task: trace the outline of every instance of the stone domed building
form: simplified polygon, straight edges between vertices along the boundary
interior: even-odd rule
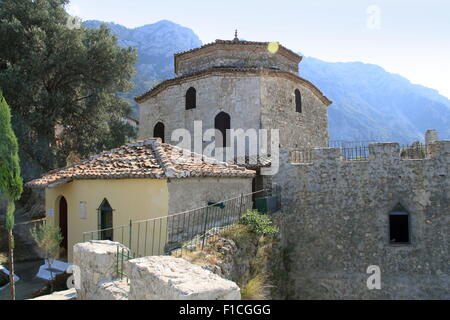
[[[225,134],[227,129],[279,129],[281,148],[307,148],[328,146],[328,130],[327,107],[332,103],[314,84],[300,77],[299,67],[302,57],[277,43],[241,41],[237,37],[232,41],[219,40],[196,49],[176,54],[174,58],[176,78],[164,81],[135,99],[140,105],[140,121],[139,138],[159,137],[171,144],[172,131],[185,127],[194,137],[194,121],[202,121],[203,131],[214,128]],[[226,138],[217,144],[218,138],[215,147],[228,146],[229,142]]]

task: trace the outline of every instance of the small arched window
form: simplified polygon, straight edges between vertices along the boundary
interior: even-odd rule
[[[163,123],[159,122],[159,124],[158,122],[154,128],[154,132],[153,137],[161,139],[164,144],[165,140],[165,125]]]
[[[299,89],[296,89],[295,92],[295,98],[296,112],[301,113],[302,113],[302,97]]]
[[[216,138],[216,147],[221,148],[227,148],[230,141],[229,135],[229,131],[231,128],[231,119],[230,115],[224,112],[221,112],[216,116],[215,121],[215,129],[221,132],[221,136],[217,137]]]
[[[192,87],[188,89],[186,93],[186,110],[195,109],[196,107],[196,89]]]
[[[99,219],[98,223],[99,221],[100,239],[103,240],[108,240],[113,241],[114,234],[113,225],[113,210],[108,200],[105,198],[98,209]]]

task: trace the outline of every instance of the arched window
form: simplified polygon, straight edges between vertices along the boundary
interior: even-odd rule
[[[410,215],[399,203],[394,210],[389,213],[389,235],[391,244],[410,244],[411,241],[410,236]]]
[[[296,112],[301,113],[302,113],[302,97],[299,89],[296,89],[295,92],[295,98]]]
[[[159,122],[159,124],[158,122],[154,128],[154,130],[153,137],[161,139],[164,144],[165,140],[165,125],[163,123]]]
[[[196,89],[192,87],[188,89],[186,93],[186,110],[195,109],[196,107]]]
[[[223,147],[223,148],[227,147],[230,141],[229,135],[229,131],[226,131],[231,129],[231,119],[230,115],[224,112],[221,112],[216,116],[215,121],[215,129],[221,132],[221,134],[218,138],[216,135],[216,147],[220,148]]]
[[[113,237],[114,233],[113,228],[113,210],[109,203],[109,201],[105,198],[98,209],[98,214],[99,230],[101,230],[100,235],[100,240],[108,240],[113,241]]]

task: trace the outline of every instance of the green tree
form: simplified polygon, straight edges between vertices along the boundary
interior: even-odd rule
[[[41,252],[41,256],[46,259],[49,267],[51,276],[50,287],[51,292],[53,292],[53,273],[51,267],[55,259],[57,259],[59,255],[60,251],[60,246],[63,239],[61,232],[59,227],[44,222],[44,223],[35,227],[31,232],[32,236]]]
[[[18,151],[18,143],[11,125],[11,115],[9,107],[0,90],[0,190],[5,194],[7,199],[6,222],[6,227],[8,234],[8,244],[9,252],[8,257],[10,276],[10,291],[11,299],[15,300],[14,269],[14,239],[13,235],[15,206],[14,201],[19,200],[23,190],[23,182],[20,173],[20,165]]]
[[[98,29],[89,29],[81,25],[74,29],[71,18],[65,11],[68,0],[0,0],[0,37],[2,44],[0,48],[0,85],[12,111],[14,129],[20,142],[23,176],[27,178],[33,178],[43,172],[65,165],[67,157],[71,151],[83,158],[90,154],[122,145],[136,133],[121,120],[132,112],[130,105],[115,93],[126,92],[132,88],[131,78],[134,72],[134,65],[137,59],[136,49],[119,47],[116,39],[105,26]]]

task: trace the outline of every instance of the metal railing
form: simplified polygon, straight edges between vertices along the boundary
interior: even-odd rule
[[[347,161],[367,161],[369,158],[369,141],[360,141],[356,142],[335,142],[333,148],[339,148],[342,152],[342,160]],[[415,143],[404,145],[400,145],[400,159],[405,160],[415,160],[428,158],[430,150],[428,146],[418,142],[413,142]],[[314,162],[313,153],[313,148],[309,149],[290,150],[290,162],[296,164],[305,164]]]
[[[136,258],[136,255],[131,253],[131,251],[127,249],[119,247],[118,245],[117,250],[117,256],[116,254],[117,259],[116,263],[117,273],[121,280],[126,277],[128,281],[128,276],[126,273],[124,268],[125,262]]]
[[[365,161],[369,159],[369,148],[370,147],[361,145],[362,146],[356,146],[352,147],[342,148],[342,154],[343,160],[348,161]]]
[[[356,141],[336,140],[330,140],[328,143],[328,147],[331,148],[346,148],[363,147],[367,147],[369,144],[377,142],[376,140],[366,140]]]
[[[169,255],[176,250],[179,256],[183,256],[183,251],[195,249],[203,250],[206,240],[217,236],[224,229],[237,223],[247,210],[258,209],[272,214],[281,208],[281,191],[278,186],[271,189],[267,189],[248,194],[243,194],[234,198],[215,203],[210,203],[204,207],[163,217],[137,221],[132,221],[127,225],[83,233],[83,242],[94,240],[111,240],[121,243],[129,249],[118,249],[117,261],[118,265],[117,270],[121,277],[126,276],[123,267],[123,263],[131,258],[159,255]],[[104,239],[105,234],[112,235],[112,239]]]

